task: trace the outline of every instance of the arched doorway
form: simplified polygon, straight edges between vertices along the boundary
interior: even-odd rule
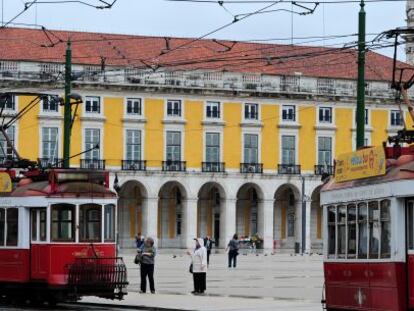
[[[159,247],[166,248],[180,248],[185,247],[185,239],[184,235],[185,231],[184,224],[184,219],[185,207],[187,195],[183,186],[177,182],[168,182],[162,186],[159,192],[158,217],[158,229]]]
[[[320,204],[320,191],[323,186],[318,186],[313,192],[311,198],[311,221],[310,225],[311,241],[311,250],[318,252],[322,252],[323,248],[323,227],[322,223],[323,215],[323,210]]]
[[[139,233],[144,234],[145,229],[145,225],[143,222],[143,214],[145,211],[145,207],[147,195],[145,187],[137,181],[132,180],[125,183],[120,187],[118,206],[118,237],[120,248],[135,248],[135,236]]]
[[[221,221],[222,217],[221,216],[223,212],[222,203],[225,198],[223,187],[215,183],[211,182],[203,185],[198,193],[197,212],[197,236],[200,237],[210,236],[215,242],[215,247],[221,246],[220,241],[221,233],[224,233],[223,226],[225,225]]]
[[[294,186],[290,184],[286,184],[279,187],[275,193],[274,212],[274,229],[273,236],[276,243],[276,249],[295,249],[295,243],[300,241],[300,197],[298,189]]]
[[[262,235],[262,231],[260,225],[262,222],[259,218],[259,210],[262,204],[263,196],[261,191],[257,185],[249,183],[242,186],[239,190],[237,194],[236,213],[236,232],[242,237],[250,237],[257,234]]]

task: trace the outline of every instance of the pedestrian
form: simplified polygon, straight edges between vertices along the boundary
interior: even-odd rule
[[[211,252],[214,242],[215,241],[211,240],[210,236],[206,236],[204,239],[204,245],[207,251],[207,266],[209,266],[209,261]]]
[[[201,238],[197,238],[195,244],[195,248],[193,252],[187,251],[187,254],[191,256],[192,261],[190,271],[192,270],[193,277],[194,289],[191,293],[195,295],[204,294],[206,287],[207,262],[207,251],[204,245],[204,240]]]
[[[155,263],[156,249],[154,246],[154,241],[151,237],[147,237],[142,245],[140,250],[141,252],[140,272],[141,276],[141,288],[140,293],[146,293],[146,278],[148,277],[151,294],[155,294],[154,275],[154,267]]]
[[[232,239],[230,240],[226,249],[227,252],[228,250],[228,266],[230,269],[233,264],[233,268],[236,268],[237,262],[237,257],[239,254],[239,246],[238,235],[236,234],[234,234]]]
[[[140,231],[135,237],[135,241],[136,247],[138,250],[141,249],[141,248],[144,243],[144,238],[141,234]]]

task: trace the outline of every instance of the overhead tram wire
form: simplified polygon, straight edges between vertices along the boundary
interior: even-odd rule
[[[11,23],[23,14],[32,6],[39,1],[37,0],[33,0],[33,1],[25,3],[24,8],[23,10],[22,10],[16,15],[11,19],[5,23],[3,23],[0,27],[0,29],[4,29],[5,28]]]
[[[202,3],[211,4],[215,4],[219,3],[228,4],[264,4],[274,2],[270,0],[257,0],[259,1],[249,0],[244,1],[242,0],[224,0],[220,1],[214,0],[165,0],[163,1],[174,2]],[[289,3],[314,4],[339,4],[360,3],[360,0],[337,0],[319,1],[297,0],[299,1],[291,0],[283,0],[282,3]],[[408,0],[364,0],[365,3],[389,2],[405,2]]]
[[[60,1],[56,0],[55,1],[51,0],[52,1],[38,1],[37,4],[71,4],[75,3],[83,5],[97,9],[111,9],[113,6],[117,1],[118,0],[113,0],[112,3],[110,3],[106,1],[100,0],[96,0],[103,4],[104,5],[94,5],[85,1],[77,0],[64,0]]]

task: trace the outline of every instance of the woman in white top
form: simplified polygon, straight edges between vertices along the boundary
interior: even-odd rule
[[[203,294],[206,289],[206,284],[207,262],[207,251],[204,245],[204,241],[200,238],[195,239],[196,243],[194,251],[192,253],[188,251],[187,254],[191,256],[192,262],[192,268],[194,287],[194,291],[192,291],[192,294]]]

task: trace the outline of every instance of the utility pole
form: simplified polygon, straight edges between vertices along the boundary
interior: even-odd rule
[[[366,36],[365,32],[366,24],[366,14],[364,8],[365,5],[364,0],[361,0],[360,6],[361,8],[359,12],[359,24],[358,47],[358,74],[357,97],[356,126],[357,126],[356,139],[356,145],[357,149],[364,147],[365,143],[365,44]]]
[[[72,79],[71,67],[72,67],[71,61],[72,56],[71,45],[70,39],[67,43],[66,55],[65,70],[65,88],[64,111],[64,131],[63,154],[63,160],[64,168],[69,168],[70,164],[70,149],[71,129],[72,115],[70,98]]]

